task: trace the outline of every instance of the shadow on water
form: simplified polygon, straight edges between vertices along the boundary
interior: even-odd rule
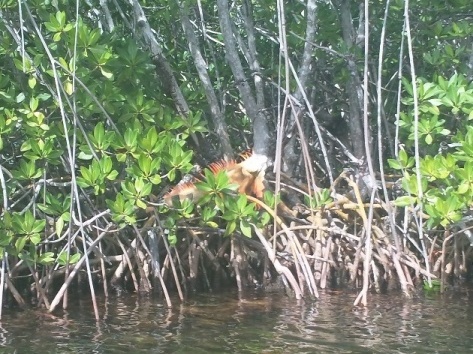
[[[161,300],[140,297],[132,295],[99,299],[101,320],[96,323],[89,300],[78,300],[71,308],[60,315],[50,315],[38,310],[15,311],[7,309],[0,327],[0,352],[17,353],[37,352],[46,353],[301,353],[462,353],[473,351],[473,295],[471,291],[428,298],[423,296],[415,299],[405,299],[400,295],[371,295],[368,308],[353,308],[354,294],[328,291],[322,293],[320,301],[298,301],[279,294],[256,294],[240,300],[236,293],[198,295],[182,304],[175,298],[173,309],[166,308]]]

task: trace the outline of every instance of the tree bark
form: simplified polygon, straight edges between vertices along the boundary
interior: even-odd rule
[[[227,0],[217,0],[217,4],[219,16],[220,26],[224,40],[226,57],[235,79],[235,83],[242,99],[246,113],[252,121],[253,125],[253,152],[258,155],[268,156],[269,148],[269,133],[265,114],[263,110],[258,106],[253,94],[252,90],[244,73],[243,67],[240,60],[236,45],[236,42],[233,34]]]
[[[362,86],[355,59],[354,54],[349,53],[346,58],[347,62],[347,67],[349,74],[349,79],[346,88],[348,96],[349,106],[349,111],[348,124],[350,133],[350,137],[353,153],[358,158],[362,158],[365,154],[363,139],[362,114],[363,95]],[[355,31],[351,14],[351,8],[350,0],[340,0],[339,2],[342,31],[344,41],[349,51],[358,43],[355,36]],[[362,26],[358,27],[362,29]]]
[[[108,5],[108,1],[106,0],[100,0],[99,2],[102,9],[101,15],[102,17],[101,23],[105,24],[107,32],[111,32],[114,30],[115,26]]]
[[[307,17],[307,22],[304,47],[304,50],[302,54],[301,64],[298,70],[298,75],[301,86],[297,86],[294,96],[299,102],[303,101],[302,89],[308,94],[307,86],[309,83],[309,78],[312,71],[313,73],[313,56],[314,48],[312,44],[315,42],[315,37],[317,25],[317,5],[315,0],[308,0],[306,9]],[[296,153],[296,135],[292,133],[295,128],[296,117],[302,117],[302,106],[295,105],[291,112],[291,117],[288,123],[287,135],[288,141],[284,148],[284,153],[282,157],[284,162],[283,166],[287,175],[292,175],[293,172],[299,159]]]
[[[247,35],[248,41],[249,66],[253,74],[256,96],[256,103],[259,110],[263,110],[265,106],[264,99],[264,87],[258,59],[258,53],[256,48],[255,27],[254,29],[253,15],[251,1],[247,0],[244,0],[242,8],[242,14]]]
[[[233,153],[228,132],[227,126],[220,108],[218,100],[212,85],[212,83],[207,70],[207,64],[201,53],[198,42],[198,40],[193,30],[188,14],[188,7],[183,3],[180,4],[181,20],[182,24],[188,43],[189,48],[194,61],[195,66],[204,89],[210,110],[210,114],[214,125],[215,131],[223,152],[224,156],[228,159],[232,157]]]

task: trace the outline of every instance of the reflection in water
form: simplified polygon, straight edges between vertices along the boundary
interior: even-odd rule
[[[236,294],[199,295],[182,304],[175,298],[173,309],[166,308],[161,300],[131,295],[99,299],[101,320],[96,323],[90,302],[83,299],[61,315],[50,315],[38,310],[6,311],[0,326],[0,352],[89,353],[325,353],[406,353],[441,352],[461,353],[473,349],[473,331],[470,324],[473,318],[473,300],[468,292],[431,298],[406,299],[397,295],[372,295],[368,308],[352,307],[355,294],[324,292],[319,301],[298,301],[279,294],[256,294],[240,300]]]

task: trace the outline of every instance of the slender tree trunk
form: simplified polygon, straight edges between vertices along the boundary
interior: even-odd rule
[[[233,154],[233,150],[230,143],[227,126],[221,111],[217,97],[213,88],[212,83],[207,70],[207,64],[201,53],[198,42],[198,40],[193,30],[188,14],[188,7],[182,3],[180,4],[181,14],[181,20],[182,24],[194,62],[195,66],[204,89],[209,106],[211,116],[217,136],[223,152],[226,158],[231,158]]]
[[[237,50],[235,37],[232,30],[232,23],[230,17],[227,0],[217,0],[217,4],[221,29],[224,40],[226,56],[226,59],[231,69],[245,109],[247,114],[253,122],[253,144],[254,142],[253,150],[255,154],[259,155],[268,156],[269,150],[269,133],[265,114],[262,108],[258,106],[247,78],[244,73],[243,67]]]
[[[294,96],[298,101],[302,102],[303,100],[302,90],[305,90],[307,97],[309,93],[308,86],[312,83],[309,79],[313,71],[313,57],[315,37],[317,25],[317,7],[316,0],[308,0],[306,9],[307,17],[307,22],[304,49],[302,56],[301,65],[298,70],[298,76],[301,85],[297,87]],[[299,106],[294,106],[293,110],[291,110],[291,118],[288,123],[289,129],[289,139],[287,143],[284,147],[283,159],[285,172],[291,176],[299,159],[296,153],[296,136],[293,132],[295,125],[296,118],[302,116],[303,107]]]
[[[258,59],[258,53],[256,47],[256,41],[252,7],[250,0],[244,0],[242,8],[242,13],[246,30],[248,41],[248,46],[249,66],[253,73],[254,82],[256,95],[256,103],[259,110],[265,109],[264,96],[264,86],[261,74],[260,67]]]
[[[348,124],[350,132],[350,137],[353,153],[358,158],[365,156],[365,151],[363,139],[362,114],[363,94],[362,89],[362,85],[354,55],[355,54],[348,54],[347,59],[347,66],[349,74],[349,78],[346,89],[347,91],[349,103],[349,111]],[[358,45],[357,36],[355,31],[351,14],[351,0],[338,0],[343,38],[349,50],[354,46]],[[362,31],[363,26],[359,26],[359,31]]]

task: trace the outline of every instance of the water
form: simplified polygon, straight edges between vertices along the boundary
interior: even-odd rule
[[[5,310],[0,328],[0,353],[166,353],[464,353],[473,352],[473,291],[465,290],[460,293],[427,297],[422,295],[413,299],[406,299],[398,294],[370,296],[368,308],[352,307],[355,294],[340,292],[322,292],[319,301],[298,301],[279,294],[254,294],[243,300],[235,293],[197,295],[182,304],[175,298],[173,309],[166,308],[161,300],[141,297],[129,294],[119,297],[99,298],[101,320],[96,323],[89,299],[78,300],[66,312],[54,315],[46,314],[41,310]]]

